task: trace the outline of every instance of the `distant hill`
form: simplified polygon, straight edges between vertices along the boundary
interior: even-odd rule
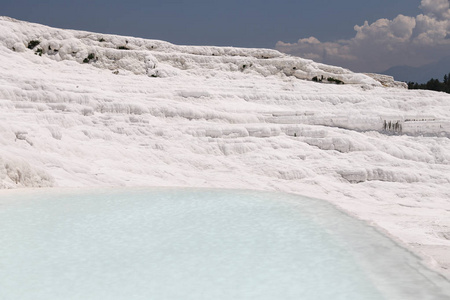
[[[425,83],[432,78],[442,80],[444,74],[448,74],[450,71],[450,56],[448,56],[443,58],[437,62],[425,65],[420,67],[400,66],[396,66],[389,69],[381,73],[383,74],[393,76],[395,80],[400,81],[409,82],[409,81],[421,83]]]

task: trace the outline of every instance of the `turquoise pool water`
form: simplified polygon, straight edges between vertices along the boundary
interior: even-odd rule
[[[46,299],[312,299],[450,299],[450,284],[445,279],[422,266],[419,259],[371,227],[337,210],[326,202],[294,195],[228,190],[182,189],[106,189],[89,191],[69,190],[47,190],[0,193],[0,299]]]

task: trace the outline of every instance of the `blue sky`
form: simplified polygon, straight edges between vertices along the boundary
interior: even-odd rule
[[[185,1],[180,0],[174,1],[167,0],[157,1],[132,0],[128,1],[121,0],[60,1],[0,0],[0,14],[27,21],[39,23],[55,27],[134,36],[168,41],[177,44],[276,48],[280,51],[313,59],[327,63],[342,65],[360,71],[379,71],[395,62],[398,58],[393,58],[391,64],[380,64],[375,61],[367,63],[355,61],[354,57],[363,53],[361,49],[354,50],[354,44],[349,54],[342,53],[355,37],[355,25],[361,26],[368,20],[368,27],[360,30],[374,30],[370,25],[380,19],[393,20],[399,15],[415,17],[426,12],[418,6],[425,3],[429,8],[440,4],[445,6],[448,0],[343,0],[339,1],[323,0],[308,1],[280,0],[276,1],[236,0],[221,1],[211,0]],[[401,19],[403,25],[413,26],[411,20]],[[320,43],[308,41],[302,43],[302,39],[316,38]],[[379,59],[390,54],[383,52]],[[418,59],[411,54],[410,60]],[[384,45],[384,41],[380,40],[379,46]],[[337,50],[339,55],[332,57]]]
[[[394,17],[400,13],[419,13],[418,5],[411,5],[412,0],[352,0],[330,1],[325,0],[301,1],[277,0],[279,1],[235,0],[222,1],[208,0],[186,1],[148,1],[142,0],[126,1],[122,0],[58,1],[0,0],[1,13],[14,18],[45,24],[50,26],[108,33],[112,33],[160,39],[179,44],[212,45],[224,45],[248,47],[262,47],[273,48],[278,41],[295,42],[301,37],[312,36],[327,40],[348,38],[354,35],[353,28],[354,24],[363,24],[364,20],[373,21],[382,17]]]

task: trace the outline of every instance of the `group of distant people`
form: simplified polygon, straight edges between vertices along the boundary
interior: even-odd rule
[[[385,119],[383,125],[383,130],[385,131],[402,132],[402,124],[398,121],[394,123],[393,121],[388,121],[388,123]]]

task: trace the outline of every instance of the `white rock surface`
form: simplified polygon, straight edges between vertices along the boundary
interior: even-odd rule
[[[177,46],[166,42],[51,28],[2,17],[0,21],[0,171],[0,187],[5,189],[20,187],[147,186],[183,186],[258,189],[302,194],[328,200],[352,214],[381,228],[430,260],[439,271],[450,277],[450,95],[428,91],[409,91],[396,84],[389,88],[369,76],[264,49],[247,49],[216,47]],[[313,76],[343,80],[345,85],[311,82]],[[41,43],[30,51],[27,46],[33,39]]]

